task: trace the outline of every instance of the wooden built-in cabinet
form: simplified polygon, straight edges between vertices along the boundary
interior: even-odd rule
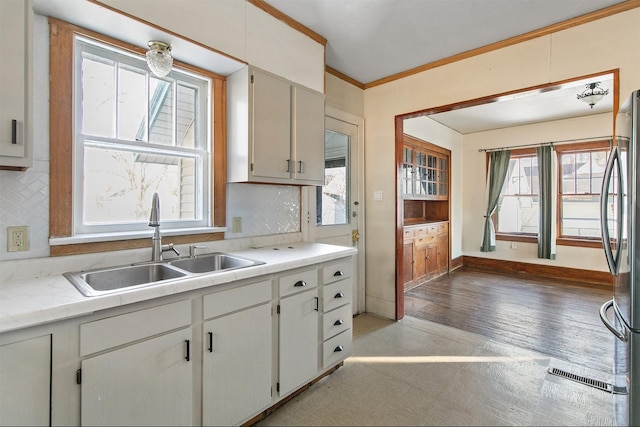
[[[449,271],[449,230],[450,208],[449,204],[450,184],[450,151],[446,149],[409,135],[404,134],[402,141],[402,153],[398,170],[401,174],[399,182],[401,198],[398,202],[403,214],[402,240],[402,258],[396,261],[402,265],[401,274],[398,278],[398,285],[407,290]]]
[[[408,289],[447,272],[449,261],[449,223],[446,221],[408,226],[404,227],[404,237],[403,241],[404,251],[403,261],[404,281],[404,288]]]

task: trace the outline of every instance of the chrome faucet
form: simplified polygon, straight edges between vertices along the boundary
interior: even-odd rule
[[[162,245],[161,240],[161,234],[159,228],[160,227],[159,216],[160,205],[158,193],[154,193],[153,196],[150,217],[148,225],[154,228],[154,234],[152,238],[152,261],[161,261],[163,258],[163,252],[168,251],[172,251],[179,256],[179,252],[174,247],[172,243],[166,245]]]

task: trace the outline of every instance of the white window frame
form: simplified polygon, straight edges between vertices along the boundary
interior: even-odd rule
[[[173,82],[174,89],[177,81],[198,89],[199,95],[195,114],[198,122],[196,141],[200,142],[199,147],[189,148],[95,136],[82,134],[81,64],[84,51],[135,67],[146,72],[148,80],[150,74],[143,55],[135,55],[127,51],[75,34],[74,43],[74,93],[73,100],[74,108],[73,179],[73,236],[104,234],[124,234],[134,232],[149,232],[147,221],[93,225],[82,224],[83,212],[84,147],[89,146],[102,147],[111,146],[118,149],[182,157],[194,158],[196,165],[196,193],[200,195],[195,202],[196,216],[195,220],[174,221],[161,220],[162,230],[191,230],[211,227],[211,189],[212,155],[211,90],[212,82],[210,78],[174,67],[171,73],[162,80]]]

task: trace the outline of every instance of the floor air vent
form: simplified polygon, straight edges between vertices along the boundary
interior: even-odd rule
[[[571,380],[582,384],[590,386],[609,393],[620,394],[626,394],[626,390],[618,390],[618,387],[614,388],[612,384],[586,377],[570,373],[566,371],[556,368],[549,367],[548,373],[557,376]]]

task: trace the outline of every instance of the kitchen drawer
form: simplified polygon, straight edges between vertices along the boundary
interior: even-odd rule
[[[84,356],[114,347],[122,345],[179,328],[192,325],[191,300],[181,301],[98,320],[80,325],[80,355]]]
[[[322,268],[322,272],[323,284],[327,284],[335,282],[341,280],[349,278],[352,276],[352,264],[353,262],[351,258],[332,263]]]
[[[414,228],[413,235],[414,238],[417,239],[423,238],[427,236],[428,231],[429,227],[427,226],[419,226]]]
[[[413,228],[405,227],[403,236],[404,242],[407,242],[413,240],[414,234],[414,232]]]
[[[353,316],[350,305],[346,305],[331,311],[323,314],[323,341],[349,329],[351,329]]]
[[[260,282],[247,285],[224,291],[208,294],[203,297],[203,317],[205,320],[270,301],[272,297],[272,280],[266,280]]]
[[[323,348],[323,369],[328,368],[338,363],[346,358],[351,354],[352,342],[352,330],[350,329],[324,342],[322,346]]]
[[[448,232],[448,223],[441,223],[436,225],[436,234],[440,235],[449,233]]]
[[[348,279],[328,285],[322,287],[322,309],[325,313],[343,305],[350,303],[352,300],[352,279]]]
[[[279,296],[282,297],[317,287],[318,285],[318,276],[317,269],[311,269],[280,277],[279,280]]]

